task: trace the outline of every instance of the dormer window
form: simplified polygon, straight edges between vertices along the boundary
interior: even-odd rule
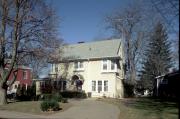
[[[74,65],[74,69],[77,70],[84,70],[83,62],[81,61],[77,61],[79,62],[75,62]]]

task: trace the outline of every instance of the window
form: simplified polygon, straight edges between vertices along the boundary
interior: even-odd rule
[[[98,81],[98,92],[99,94],[102,90],[102,81]]]
[[[116,60],[103,60],[102,63],[102,71],[105,72],[114,72],[118,69],[117,68]]]
[[[104,91],[108,91],[108,81],[106,81],[108,80],[104,81]]]
[[[53,84],[55,89],[57,88],[57,81],[52,82],[55,84]]]
[[[63,90],[66,90],[66,81],[61,82],[63,83]]]
[[[83,62],[79,62],[79,68],[83,68]]]
[[[40,82],[40,87],[45,87],[45,83],[44,82]]]
[[[27,71],[23,71],[23,79],[26,80],[27,78]]]
[[[74,64],[74,68],[77,70],[83,70],[84,66],[83,67],[83,62],[81,61],[79,62],[75,62]]]
[[[92,91],[96,91],[96,81],[92,81]]]
[[[107,68],[108,64],[106,63],[108,63],[107,60],[103,60],[103,70],[107,70]]]
[[[14,89],[17,89],[19,87],[16,85],[14,85]]]
[[[78,69],[78,62],[75,62],[74,64],[74,68],[77,69]]]
[[[116,64],[114,60],[112,60],[111,63],[111,70],[115,70],[115,64]]]
[[[58,72],[59,68],[58,69],[58,64],[56,63],[57,64],[52,64],[52,70],[50,71],[54,72]]]

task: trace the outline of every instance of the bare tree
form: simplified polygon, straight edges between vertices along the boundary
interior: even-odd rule
[[[107,17],[107,21],[109,24],[110,28],[112,28],[117,33],[121,34],[123,45],[124,43],[124,48],[125,56],[127,67],[126,67],[128,72],[126,74],[127,78],[134,82],[136,78],[137,67],[140,60],[143,55],[143,49],[145,45],[145,41],[147,37],[148,30],[147,29],[147,25],[145,25],[147,19],[146,18],[144,13],[144,9],[141,5],[137,4],[133,4],[135,5],[131,5],[124,9],[112,15]]]
[[[0,17],[1,21],[0,30],[0,105],[4,104],[7,102],[6,97],[7,87],[11,85],[12,85],[16,78],[17,73],[16,72],[15,68],[20,64],[25,61],[24,59],[31,57],[32,59],[36,57],[37,58],[42,59],[50,56],[54,52],[55,48],[59,47],[59,40],[57,37],[57,25],[55,13],[44,1],[36,0],[0,0]],[[8,79],[12,72],[14,72],[14,79],[11,83],[7,84]],[[8,53],[12,55],[12,56],[8,63],[5,59],[6,59],[5,54]]]
[[[152,4],[152,5],[155,9],[161,16],[162,17],[162,21],[163,21],[170,32],[174,32],[178,33],[179,31],[179,26],[178,28],[179,24],[179,0],[150,0]]]

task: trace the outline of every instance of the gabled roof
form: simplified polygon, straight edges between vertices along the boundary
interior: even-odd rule
[[[103,58],[120,58],[120,56],[118,56],[118,53],[121,43],[120,39],[114,39],[112,40],[108,40],[98,41],[83,43],[75,44],[64,46],[63,51],[63,58],[68,58],[73,60],[82,59],[86,59]]]

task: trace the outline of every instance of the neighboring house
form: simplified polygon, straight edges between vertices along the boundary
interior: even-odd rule
[[[168,98],[178,98],[179,80],[179,69],[178,71],[174,71],[161,76],[158,76],[154,79],[156,79],[155,82],[154,95],[159,97]]]
[[[68,45],[63,47],[63,51],[62,57],[57,64],[57,62],[52,63],[52,68],[50,73],[51,77],[53,77],[56,79],[60,79],[64,81],[66,81],[66,90],[81,90],[86,92],[89,96],[94,97],[99,97],[103,96],[117,98],[122,98],[123,96],[123,86],[122,81],[124,78],[124,62],[123,47],[120,39],[116,39],[112,40],[106,40],[102,41],[86,42],[88,43],[81,42],[77,44]]]
[[[11,87],[8,87],[7,93],[10,94],[12,93],[16,93],[18,86],[22,86],[22,85],[26,86],[26,90],[28,85],[29,87],[32,83],[32,75],[31,68],[24,66],[18,66],[17,71],[17,75],[16,80]],[[14,78],[13,73],[14,72],[12,72],[8,80],[9,81],[10,81]]]

